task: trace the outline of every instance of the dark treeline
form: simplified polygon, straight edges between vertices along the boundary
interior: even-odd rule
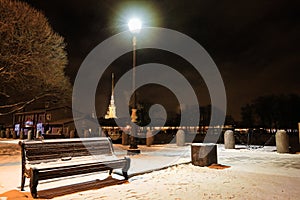
[[[245,127],[258,127],[262,128],[283,129],[296,129],[299,121],[300,123],[300,96],[295,94],[290,94],[288,95],[272,95],[262,96],[255,99],[250,103],[246,105],[241,108],[241,112],[242,120],[241,125]]]

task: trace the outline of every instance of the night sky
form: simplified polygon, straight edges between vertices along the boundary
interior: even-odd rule
[[[69,63],[65,71],[73,83],[77,71],[84,59],[92,49],[107,38],[127,29],[127,21],[132,13],[142,16],[145,26],[154,26],[167,28],[179,31],[191,37],[204,47],[213,59],[220,70],[226,88],[228,108],[227,114],[231,114],[235,119],[239,119],[240,107],[259,96],[273,94],[286,94],[295,93],[300,95],[300,50],[299,45],[300,25],[300,2],[296,0],[292,1],[276,0],[228,0],[224,1],[216,0],[183,1],[165,0],[142,1],[90,0],[53,0],[49,1],[33,0],[25,0],[31,5],[44,13],[55,31],[64,37],[67,44]],[[156,62],[166,64],[179,70],[188,78],[191,83],[196,82],[193,86],[198,96],[201,106],[209,103],[209,97],[204,83],[195,81],[202,77],[195,76],[191,67],[184,60],[166,52],[161,57],[161,52],[146,50],[138,51],[138,65],[149,62]],[[117,79],[131,67],[131,55],[125,55],[113,63],[109,69],[106,76],[99,80],[104,82],[98,100],[104,102],[100,113],[104,113],[109,100],[110,84],[110,73],[115,72]],[[171,92],[170,99],[165,101],[173,101]]]

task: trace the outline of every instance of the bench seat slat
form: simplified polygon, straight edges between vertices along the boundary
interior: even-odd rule
[[[28,157],[27,159],[29,163],[34,162],[43,162],[44,160],[59,159],[66,157],[71,157],[73,158],[85,156],[92,156],[103,155],[112,156],[113,154],[106,151],[98,152],[100,151],[90,151],[86,152],[80,152],[66,153],[60,154],[42,155],[37,155]]]
[[[110,147],[107,145],[101,145],[89,146],[89,144],[86,144],[86,146],[82,145],[78,146],[61,146],[57,145],[53,146],[46,146],[35,148],[27,148],[25,147],[27,152],[33,152],[31,153],[40,152],[48,152],[60,150],[61,151],[65,151],[71,149],[89,149],[107,149]]]
[[[36,148],[53,147],[57,146],[66,147],[75,147],[86,146],[87,143],[90,146],[101,146],[106,145],[104,146],[109,146],[109,144],[102,142],[98,142],[92,141],[94,142],[83,142],[71,143],[71,142],[66,144],[64,143],[46,143],[30,144],[25,144],[25,147],[28,149],[32,148]]]
[[[89,149],[73,149],[75,150],[70,149],[66,150],[68,149],[62,151],[58,150],[54,151],[44,151],[46,152],[38,151],[32,151],[26,152],[27,158],[33,157],[41,155],[49,155],[49,156],[53,155],[53,156],[61,154],[63,155],[65,154],[69,154],[74,156],[78,155],[79,157],[83,153],[93,152],[94,155],[97,155],[108,154],[112,152],[104,148],[97,148],[91,149],[87,148]],[[39,152],[41,153],[38,153]]]
[[[55,159],[49,160],[43,160],[45,161],[39,160],[40,163],[35,162],[37,161],[29,162],[30,163],[26,164],[26,169],[33,168],[33,167],[37,169],[60,167],[61,166],[75,165],[84,164],[94,163],[101,162],[106,162],[118,160],[125,160],[123,159],[117,158],[117,157],[113,155],[114,156],[109,155],[95,156],[91,155],[93,156],[86,156],[73,158],[69,158],[70,160]]]
[[[79,144],[64,145],[58,144],[50,144],[52,145],[46,144],[39,144],[35,146],[30,145],[30,146],[25,145],[26,150],[37,150],[50,149],[54,149],[58,148],[63,149],[67,148],[72,148],[76,149],[89,147],[89,148],[106,147],[106,148],[110,146],[107,144],[100,143],[96,144],[85,143],[81,143]]]

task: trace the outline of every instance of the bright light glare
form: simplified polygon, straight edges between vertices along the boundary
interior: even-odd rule
[[[139,33],[141,29],[142,25],[141,19],[140,21],[138,18],[133,18],[129,20],[128,25],[130,32],[135,33]]]

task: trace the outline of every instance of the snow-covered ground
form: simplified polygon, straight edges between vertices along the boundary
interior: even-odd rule
[[[98,173],[87,176],[81,176],[66,178],[58,180],[49,180],[42,182],[38,185],[39,195],[45,198],[50,197],[56,199],[195,199],[299,199],[300,193],[300,154],[280,154],[276,153],[276,147],[252,148],[246,148],[246,146],[237,146],[233,150],[224,149],[224,145],[218,145],[218,163],[230,167],[222,170],[214,169],[207,167],[200,167],[190,164],[183,164],[191,161],[190,154],[191,149],[190,145],[182,147],[178,147],[174,144],[169,145],[154,145],[150,147],[140,146],[142,154],[131,157],[132,161],[129,173],[132,177],[130,178],[128,183],[118,184],[123,177],[116,174],[113,175],[113,179],[107,179],[107,173]],[[19,190],[20,182],[20,162],[15,160],[5,160],[5,162],[0,162],[0,193],[10,190],[15,189]],[[117,155],[121,157],[126,155],[126,147],[119,145],[114,145],[115,150]],[[29,191],[28,185],[25,189],[27,194]],[[167,167],[167,168],[156,171],[156,169]],[[81,189],[87,186],[89,189]],[[105,181],[96,181],[100,179]],[[150,172],[144,174],[145,171]]]

